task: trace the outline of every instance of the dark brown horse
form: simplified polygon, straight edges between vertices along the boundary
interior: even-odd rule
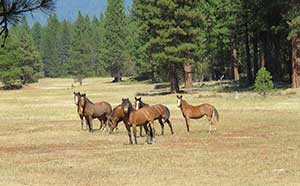
[[[155,120],[158,120],[161,126],[161,135],[164,135],[164,123],[168,123],[168,124],[170,128],[171,134],[174,134],[171,121],[170,120],[170,113],[169,109],[165,106],[160,104],[158,104],[151,106],[150,105],[143,102],[141,98],[142,97],[135,97],[135,109],[137,110],[141,108],[148,107],[150,108],[148,109],[153,109],[153,111],[155,114]]]
[[[134,143],[137,144],[136,126],[143,126],[147,134],[147,137],[146,142],[148,143],[152,143],[155,136],[154,122],[155,114],[152,110],[147,108],[147,107],[137,110],[134,109],[131,103],[128,98],[124,98],[123,97],[121,106],[125,114],[125,117],[128,118],[128,122],[126,126],[126,128],[128,132],[129,141],[131,144],[133,143],[131,133],[130,127],[133,127]],[[112,128],[114,128],[117,126],[114,124],[112,124]],[[150,125],[150,130],[148,130],[148,122]]]
[[[215,126],[219,120],[219,116],[218,112],[215,107],[207,103],[196,106],[191,106],[193,105],[188,104],[186,100],[182,99],[182,96],[177,96],[177,106],[180,107],[181,110],[184,118],[185,118],[187,130],[189,133],[189,122],[188,124],[189,119],[199,119],[205,116],[209,119],[208,120],[210,123],[209,133],[213,132],[212,131],[212,127],[214,128],[213,130],[216,131],[216,127]]]
[[[111,117],[110,118],[111,124],[117,127],[119,123],[119,122],[123,121],[125,125],[126,120],[124,112],[121,106],[122,105],[119,105],[115,107],[112,111]],[[113,130],[112,128],[111,133]]]
[[[81,120],[81,128],[83,131],[84,119],[83,113],[82,111],[82,107],[79,106],[79,103],[81,96],[80,92],[73,92],[74,96],[74,100],[75,104],[77,107],[77,112]]]
[[[96,103],[91,102],[86,96],[86,94],[82,94],[79,101],[79,105],[82,109],[83,116],[84,116],[86,121],[89,128],[89,132],[93,132],[92,124],[92,120],[96,118],[100,121],[100,129],[104,130],[104,128],[108,126],[108,124],[112,110],[111,105],[105,101]],[[102,120],[103,122],[104,120],[105,126],[103,126]]]

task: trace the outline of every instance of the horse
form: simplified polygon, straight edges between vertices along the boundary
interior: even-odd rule
[[[80,92],[73,92],[74,96],[74,100],[75,104],[77,107],[77,112],[81,120],[81,128],[83,131],[84,119],[83,113],[82,111],[82,107],[79,106],[79,103],[81,95]]]
[[[169,109],[165,106],[160,104],[158,104],[151,106],[148,104],[144,103],[141,99],[141,97],[135,97],[135,109],[137,110],[141,108],[148,107],[153,110],[156,114],[155,120],[158,120],[161,126],[161,135],[164,135],[164,123],[168,123],[171,133],[172,134],[174,134],[171,121],[170,120],[170,113]]]
[[[112,112],[112,108],[110,104],[104,101],[95,103],[91,102],[86,96],[86,94],[82,94],[79,101],[79,105],[82,109],[83,116],[84,116],[89,128],[89,132],[93,132],[92,125],[92,120],[96,118],[100,121],[100,126],[99,130],[102,129],[102,130],[106,127],[107,127],[109,122],[110,116]],[[102,121],[104,121],[105,125],[104,128]]]
[[[150,144],[152,143],[155,136],[154,122],[155,114],[152,110],[146,107],[138,110],[135,110],[132,105],[128,98],[122,98],[122,102],[121,106],[125,114],[125,117],[128,118],[128,123],[127,121],[126,127],[128,134],[130,144],[133,144],[130,127],[133,127],[134,143],[137,144],[136,126],[143,126],[146,132],[147,136],[146,142]],[[111,128],[116,128],[116,124],[112,124]],[[150,125],[150,130],[148,130],[148,122]]]
[[[117,127],[119,123],[119,122],[123,121],[124,123],[126,128],[126,126],[129,118],[127,118],[123,110],[121,105],[119,105],[115,107],[112,111],[112,113],[110,119],[111,124]],[[142,126],[140,126],[140,137],[142,137]],[[110,132],[113,132],[114,128],[113,130],[112,127]]]
[[[214,128],[213,130],[216,131],[216,127],[215,126],[219,120],[219,115],[217,110],[214,106],[207,103],[195,106],[188,104],[187,101],[182,98],[182,95],[180,96],[177,95],[177,106],[180,108],[186,123],[187,131],[188,133],[189,131],[189,122],[188,124],[189,119],[199,119],[203,117],[204,116],[206,116],[210,124],[209,133],[213,132],[212,131],[212,127]]]

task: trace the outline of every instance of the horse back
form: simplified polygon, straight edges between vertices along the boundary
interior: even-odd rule
[[[150,121],[154,121],[155,119],[155,112],[149,107],[144,107],[131,113],[129,117],[129,122],[133,125],[142,125]]]
[[[166,106],[159,104],[151,106],[154,110],[154,111],[156,114],[156,119],[161,118],[165,119],[165,120],[169,119],[170,115],[170,111],[169,110]]]
[[[99,102],[95,103],[93,110],[93,114],[95,117],[105,115],[107,116],[111,114],[112,112],[112,108],[110,104],[104,101],[103,102]]]
[[[204,117],[202,116],[206,116],[211,117],[214,109],[215,108],[211,105],[206,103],[204,104],[203,104],[195,106],[190,105],[184,108],[183,107],[183,111],[184,115],[192,119],[198,119]]]

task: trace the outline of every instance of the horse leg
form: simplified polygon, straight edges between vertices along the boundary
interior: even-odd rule
[[[98,130],[101,130],[103,126],[103,122],[99,117],[98,119],[100,123],[100,126]]]
[[[140,126],[140,137],[143,137],[142,133],[144,132],[142,132],[143,126]]]
[[[174,131],[173,130],[171,121],[168,119],[164,122],[167,122],[168,123],[172,136],[174,133]]]
[[[102,131],[103,133],[106,129],[107,132],[108,126],[108,121],[106,117],[103,121],[104,123],[104,128],[103,126]]]
[[[89,116],[89,132],[93,132],[93,127],[92,118],[93,117]]]
[[[90,123],[89,117],[85,117],[86,123],[88,127],[89,132],[91,132],[91,131],[90,128],[91,130]]]
[[[155,142],[155,134],[154,121],[150,121],[150,129],[152,134],[151,139],[151,143]]]
[[[125,123],[125,126],[127,130],[130,144],[133,144],[132,139],[131,133],[131,129],[129,125],[127,124],[129,123]]]
[[[163,124],[162,119],[159,119],[159,122],[161,126],[161,135],[164,135],[164,122]]]
[[[83,117],[84,116],[80,115],[81,123],[81,130],[85,130],[83,128],[84,122]]]
[[[147,123],[143,125],[146,135],[146,143],[149,144],[150,142],[150,137],[151,133],[150,135],[150,129],[149,131],[147,124],[149,123]]]
[[[136,125],[132,125],[134,138],[134,143],[137,144],[137,136]]]
[[[209,123],[209,132],[208,130],[209,134],[211,134],[212,130],[213,120],[212,122],[212,117],[207,116]]]
[[[189,126],[188,119],[189,118],[185,117],[186,126],[187,128],[187,132],[189,132]]]

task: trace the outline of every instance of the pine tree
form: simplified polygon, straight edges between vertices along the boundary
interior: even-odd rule
[[[69,23],[65,20],[64,20],[60,29],[58,36],[58,55],[60,70],[59,68],[59,73],[58,75],[63,77],[67,76],[69,71],[71,67],[70,61],[70,57],[71,39],[71,28],[70,23]]]
[[[87,21],[85,17],[84,18],[80,12],[79,11],[78,16],[78,17],[74,25],[73,35],[72,39],[70,52],[71,58],[71,73],[75,79],[79,81],[81,85],[82,84],[82,80],[86,77],[90,75],[93,70],[95,70],[90,67],[92,57],[91,56],[91,45],[89,40],[90,36],[90,32],[89,23],[85,22]]]
[[[273,88],[273,86],[272,77],[270,73],[270,72],[267,71],[265,67],[262,67],[258,72],[255,82],[255,91],[256,91],[263,94],[265,96],[267,95],[265,94]]]
[[[22,70],[20,66],[19,67],[19,62],[21,58],[18,53],[18,49],[20,44],[18,39],[14,31],[15,27],[13,27],[11,32],[7,39],[7,42],[5,47],[4,48],[0,48],[0,80],[5,86],[10,87],[14,86],[16,84],[21,84],[20,79],[22,74]]]
[[[178,69],[183,69],[183,64],[185,64],[186,76],[186,87],[191,88],[192,84],[191,69],[191,64],[195,63],[198,57],[196,51],[198,47],[201,22],[202,17],[200,13],[197,9],[199,6],[199,1],[194,0],[190,1],[170,0],[161,0],[157,1],[134,1],[135,5],[135,14],[139,21],[139,27],[141,31],[141,39],[144,45],[149,61],[158,61],[161,69],[169,69],[169,78],[171,85],[171,92],[174,93],[179,92],[179,88]]]
[[[19,36],[20,43],[18,51],[19,52],[19,56],[21,56],[21,60],[19,62],[19,66],[21,67],[22,71],[21,79],[23,84],[31,83],[36,81],[41,77],[43,76],[42,71],[42,64],[40,60],[40,57],[37,50],[34,45],[34,43],[32,37],[30,33],[30,29],[27,21],[25,17],[24,17],[22,22],[21,29]]]
[[[33,38],[34,45],[39,52],[40,52],[41,48],[42,33],[43,29],[41,24],[38,22],[34,23],[34,24],[31,29],[32,38]]]
[[[105,23],[105,19],[104,14],[101,13],[100,16],[98,24],[99,41],[98,50],[98,63],[96,69],[97,69],[97,73],[95,74],[102,76],[107,76],[112,73],[109,72],[109,65],[110,64],[106,63],[105,56],[106,58],[106,52],[105,37],[104,39],[105,33],[105,27],[104,29]]]
[[[105,63],[108,64],[111,72],[111,74],[114,78],[114,82],[118,82],[122,80],[121,79],[124,61],[126,61],[125,46],[126,36],[124,26],[125,28],[124,19],[125,21],[124,4],[124,0],[107,0],[107,7],[105,13],[105,21],[104,25],[105,33],[104,31],[105,53]]]
[[[58,54],[58,36],[60,24],[58,20],[56,15],[54,14],[49,17],[48,22],[44,30],[42,37],[41,50],[42,60],[43,60],[45,76],[48,77],[59,77],[60,75],[59,71],[60,71],[59,59]]]

